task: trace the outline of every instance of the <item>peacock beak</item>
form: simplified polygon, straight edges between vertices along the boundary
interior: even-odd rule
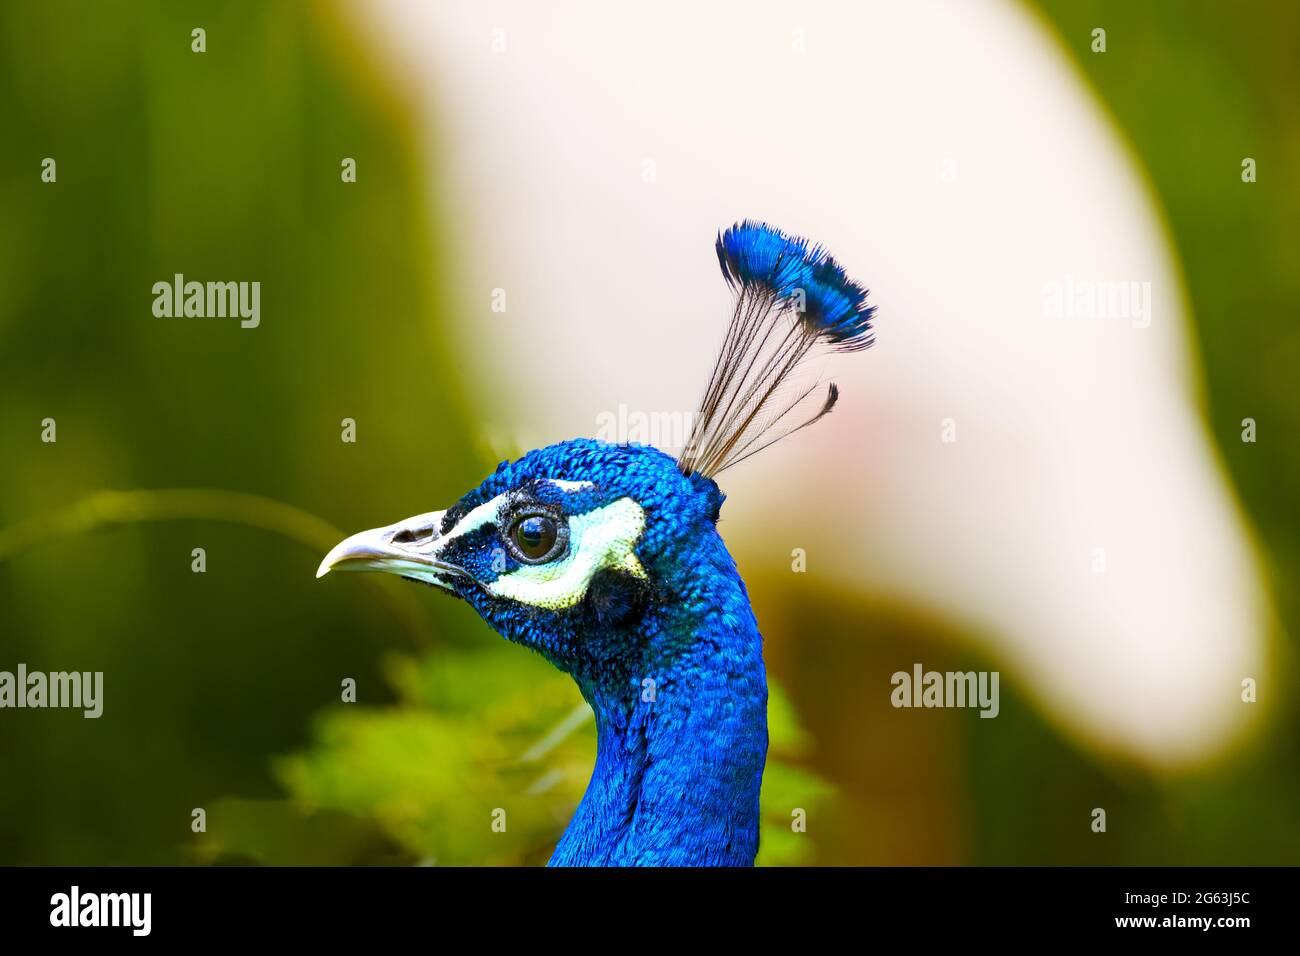
[[[319,567],[316,575],[318,579],[332,570],[347,571],[383,571],[450,589],[450,579],[469,576],[463,569],[441,559],[438,554],[441,543],[441,525],[444,512],[440,511],[415,516],[393,525],[360,532],[345,539],[328,552]]]

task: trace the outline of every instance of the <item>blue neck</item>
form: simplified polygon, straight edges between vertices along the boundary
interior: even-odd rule
[[[668,594],[641,621],[637,635],[646,653],[628,677],[604,684],[578,679],[579,686],[595,712],[598,731],[597,760],[589,786],[549,864],[559,865],[752,865],[758,847],[759,793],[767,747],[766,684],[760,636],[744,586],[719,536],[711,528],[703,541],[693,542],[688,562],[663,577]]]

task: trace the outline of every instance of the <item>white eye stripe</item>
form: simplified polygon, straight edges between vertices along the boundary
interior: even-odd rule
[[[595,487],[594,483],[589,481],[575,481],[559,479],[546,479],[547,483],[551,484],[563,491],[568,492],[573,492],[589,490]]]
[[[439,549],[453,541],[482,527],[497,520],[500,509],[511,494],[507,492],[477,506],[471,510],[463,517],[443,536],[437,542]]]
[[[465,514],[447,534],[440,539],[439,547],[476,530],[489,523],[497,522],[502,507],[511,496],[513,492],[506,492],[474,508]],[[543,479],[548,483],[567,493],[593,489],[594,483],[587,481],[573,481],[558,479]]]
[[[572,606],[582,600],[593,576],[601,569],[618,568],[643,579],[647,576],[633,550],[645,526],[645,512],[632,498],[622,498],[610,504],[570,519],[570,540],[568,553],[562,558],[546,564],[522,566],[488,584],[487,589],[495,595],[539,607],[556,610]]]

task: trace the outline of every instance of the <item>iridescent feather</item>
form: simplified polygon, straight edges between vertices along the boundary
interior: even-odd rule
[[[818,387],[797,384],[796,374],[814,351],[852,352],[867,348],[875,341],[871,323],[876,308],[865,303],[869,291],[851,279],[825,248],[760,222],[745,220],[717,236],[716,251],[723,276],[736,293],[736,304],[688,443],[678,462],[682,471],[711,477],[827,415],[840,394],[832,382],[822,403],[810,417],[794,414]]]

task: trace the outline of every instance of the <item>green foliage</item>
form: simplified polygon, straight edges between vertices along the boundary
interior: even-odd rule
[[[343,674],[377,689],[383,652],[481,638],[481,624],[401,583],[315,582],[314,569],[338,528],[359,529],[452,502],[490,466],[476,452],[454,363],[441,362],[443,313],[462,315],[442,237],[420,184],[426,168],[407,123],[413,111],[386,82],[384,69],[334,4],[273,2],[192,10],[171,2],[96,3],[0,3],[0,200],[6,224],[0,235],[0,546],[0,665],[105,672],[105,713],[98,721],[7,711],[0,739],[0,864],[169,864],[185,859],[191,808],[208,807],[214,836],[221,828],[218,797],[265,802],[280,793],[267,757],[305,744],[308,717],[334,697]],[[247,330],[221,319],[162,319],[152,315],[151,285],[178,272],[199,280],[257,280],[263,289],[261,325]],[[339,181],[343,156],[359,159],[358,183]],[[358,421],[358,443],[340,442],[340,419]],[[190,30],[207,28],[207,53],[190,52]],[[57,419],[58,443],[40,443],[40,422]],[[42,158],[57,159],[58,182],[41,182]],[[206,574],[189,569],[194,547],[207,551]]]
[[[595,728],[590,711],[571,681],[537,656],[497,640],[487,640],[477,650],[390,657],[386,671],[399,700],[388,707],[339,704],[315,719],[311,748],[277,761],[277,775],[291,796],[296,816],[279,804],[239,805],[239,818],[224,820],[220,837],[201,840],[200,857],[220,860],[225,854],[278,863],[315,828],[322,812],[345,815],[353,830],[370,823],[401,849],[409,860],[448,865],[541,863],[547,859],[585,788],[595,759]],[[808,744],[783,693],[773,688],[770,710],[771,755],[764,784],[761,865],[801,863],[812,855],[811,836],[791,830],[791,811],[797,807],[814,814],[833,793],[824,780],[790,763]],[[346,842],[361,852],[367,845],[355,838]],[[296,829],[305,835],[299,842],[285,836]],[[492,825],[504,811],[504,829]]]

